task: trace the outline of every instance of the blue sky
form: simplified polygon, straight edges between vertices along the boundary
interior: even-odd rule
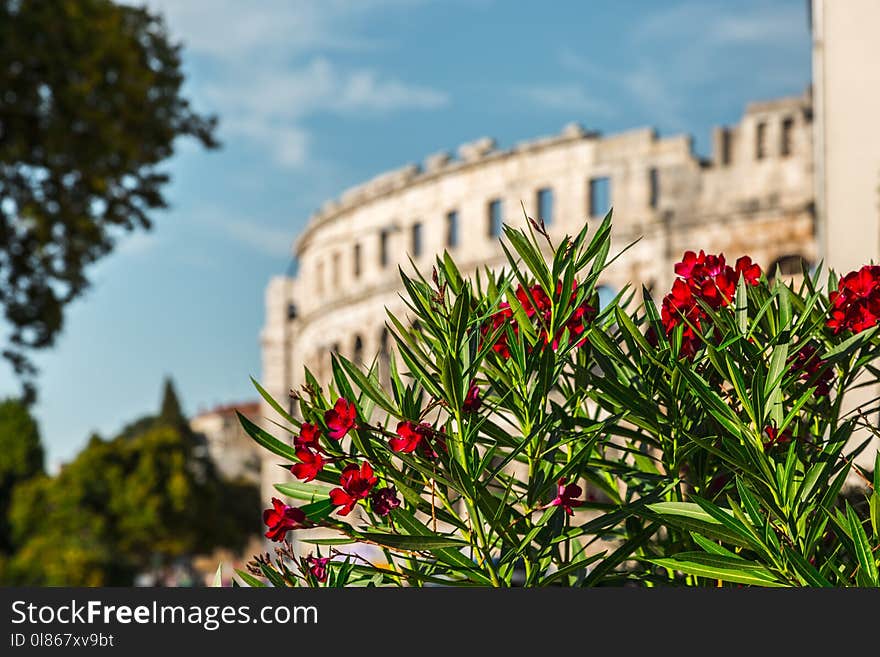
[[[312,211],[326,199],[374,175],[484,135],[494,136],[501,146],[559,131],[570,120],[607,133],[650,124],[664,134],[692,132],[698,152],[705,153],[712,125],[735,122],[748,101],[803,92],[810,79],[810,47],[805,0],[722,1],[600,0],[543,3],[494,0],[256,0],[153,0],[147,4],[165,12],[171,34],[185,44],[186,89],[198,109],[219,114],[222,150],[207,152],[182,142],[167,168],[174,179],[166,192],[172,209],[155,215],[154,231],[120,237],[117,251],[92,269],[93,289],[69,308],[65,330],[54,349],[38,355],[40,400],[36,410],[51,465],[70,459],[94,430],[109,436],[128,421],[157,407],[163,376],[173,375],[187,412],[254,396],[248,377],[260,374],[258,335],[263,321],[263,293],[268,278],[289,268],[291,242]],[[0,373],[0,394],[16,394],[17,384],[5,364]]]

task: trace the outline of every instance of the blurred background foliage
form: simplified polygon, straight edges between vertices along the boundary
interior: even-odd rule
[[[63,325],[65,306],[88,289],[87,267],[112,251],[123,233],[151,226],[148,211],[167,206],[163,191],[170,177],[158,167],[174,153],[177,137],[192,137],[208,149],[218,146],[214,134],[217,119],[196,114],[180,91],[185,78],[181,70],[180,46],[170,41],[162,17],[143,8],[119,5],[107,0],[59,0],[52,2],[0,0],[0,261],[0,304],[11,332],[2,352],[24,381],[25,401],[33,401],[36,393],[33,377],[37,373],[28,355],[33,350],[52,346]]]
[[[11,449],[15,459],[4,459],[0,479],[0,504],[7,519],[0,537],[0,582],[16,585],[131,585],[137,574],[147,572],[178,558],[207,553],[220,546],[238,551],[259,527],[253,509],[259,506],[258,490],[251,484],[223,479],[208,456],[202,437],[189,430],[170,380],[165,386],[160,412],[127,425],[117,436],[106,440],[94,434],[85,448],[54,477],[43,472],[38,430],[23,404],[10,399],[0,405],[0,449]]]

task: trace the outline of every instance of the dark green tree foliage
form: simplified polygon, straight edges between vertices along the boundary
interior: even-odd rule
[[[176,557],[209,552],[219,546],[241,550],[249,537],[258,531],[259,494],[253,485],[223,481],[207,454],[194,443],[190,433],[154,417],[134,431],[129,427],[110,441],[94,435],[86,447],[54,477],[38,477],[16,488],[9,514],[14,551],[5,567],[0,566],[0,581],[23,585],[130,585],[134,574]]]
[[[8,399],[0,402],[0,553],[8,552],[11,547],[7,517],[13,488],[19,483],[42,473],[44,456],[37,424],[21,400]]]
[[[165,379],[158,421],[162,425],[179,429],[185,433],[189,433],[189,424],[182,410],[172,379],[169,377]]]
[[[192,136],[209,148],[217,145],[213,135],[217,119],[196,114],[181,94],[180,45],[170,42],[162,18],[141,8],[117,5],[108,0],[59,0],[55,2],[0,0],[0,302],[12,331],[4,355],[27,380],[35,373],[26,351],[50,346],[62,327],[64,306],[88,287],[87,266],[110,252],[121,233],[150,226],[149,210],[166,207],[162,190],[169,177],[157,167],[172,154],[177,136]]]
[[[190,439],[171,427],[156,426],[139,436],[105,441],[95,437],[84,450],[55,477],[39,477],[16,489],[10,513],[13,537],[17,550],[9,562],[7,577],[11,583],[38,585],[131,585],[133,575],[157,562],[209,551],[218,546],[242,549],[247,538],[258,530],[255,509],[260,508],[256,488],[223,482],[210,461],[193,453]]]

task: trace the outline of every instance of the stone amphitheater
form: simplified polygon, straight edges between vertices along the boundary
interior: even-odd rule
[[[813,173],[812,108],[809,94],[749,104],[738,124],[713,129],[711,158],[696,157],[690,135],[660,137],[648,127],[603,137],[571,123],[557,135],[525,142],[508,149],[498,149],[493,139],[485,138],[459,146],[457,157],[441,152],[343,192],[339,199],[328,201],[312,216],[294,245],[298,274],[272,278],[265,293],[266,318],[261,337],[263,386],[279,400],[301,385],[305,365],[322,381],[330,376],[330,354],[337,351],[357,362],[387,351],[386,310],[403,313],[398,266],[430,269],[435,255],[447,249],[465,273],[484,266],[501,267],[506,261],[498,242],[502,223],[523,224],[523,205],[530,216],[543,219],[552,237],[575,233],[587,221],[601,217],[613,205],[615,219],[612,238],[616,249],[640,240],[608,269],[603,284],[610,293],[629,283],[649,285],[661,294],[672,284],[674,264],[687,249],[723,252],[731,258],[746,253],[770,271],[801,272],[801,262],[814,263],[817,255]],[[268,498],[279,476],[277,467],[264,467],[264,494]],[[267,406],[260,415],[273,417]]]

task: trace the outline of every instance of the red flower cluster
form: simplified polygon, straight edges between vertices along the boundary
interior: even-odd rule
[[[354,403],[340,397],[335,403],[334,408],[325,411],[324,418],[328,428],[328,436],[334,440],[341,440],[349,431],[355,427],[356,421],[356,408]]]
[[[699,255],[690,250],[684,253],[682,261],[675,265],[675,271],[680,278],[676,279],[670,293],[662,300],[661,319],[666,336],[670,336],[679,324],[684,324],[681,354],[687,357],[693,357],[702,343],[698,335],[703,329],[702,323],[709,318],[696,300],[700,299],[714,309],[726,306],[734,299],[738,281],[741,274],[749,285],[756,285],[760,280],[761,268],[752,262],[750,257],[744,256],[737,260],[734,267],[727,265],[724,255],[705,254],[701,249]]]
[[[295,455],[300,462],[291,466],[290,471],[296,477],[306,482],[314,480],[323,469],[325,461],[321,453],[323,451],[320,445],[320,429],[316,424],[302,423],[300,430],[300,434],[294,437]]]
[[[284,539],[288,531],[304,527],[306,523],[306,515],[301,509],[288,506],[276,498],[272,498],[273,508],[264,510],[263,515],[263,522],[269,527],[265,535],[269,540],[280,542]]]
[[[880,323],[880,265],[866,265],[857,271],[851,272],[839,280],[837,290],[830,293],[831,315],[826,325],[836,334],[844,329],[859,333]]]
[[[368,462],[364,462],[359,468],[355,463],[344,468],[340,476],[340,482],[341,488],[335,488],[330,491],[330,499],[333,505],[341,507],[338,511],[339,515],[348,515],[359,500],[367,498],[378,480]]]
[[[546,328],[550,324],[552,312],[552,300],[541,286],[536,284],[527,289],[520,284],[514,294],[528,318],[537,324],[539,330],[539,341],[555,350],[558,346],[565,329],[569,330],[569,343],[575,342],[577,346],[582,346],[586,341],[586,337],[582,337],[596,313],[596,309],[585,301],[578,305],[565,325],[551,339]],[[489,322],[480,329],[484,340],[487,334],[495,334],[504,326],[509,325],[516,336],[520,330],[509,303],[502,302],[499,306],[499,311],[492,315]],[[493,350],[505,359],[510,357],[507,332],[501,332],[492,346]],[[572,282],[571,303],[577,298],[577,282]],[[558,281],[556,290],[557,296],[563,293],[562,282]]]
[[[771,425],[765,427],[763,432],[767,439],[763,444],[764,449],[767,450],[777,445],[785,445],[792,441],[792,433],[788,429],[780,433],[777,427]]]
[[[833,368],[829,366],[826,361],[818,357],[818,349],[812,344],[807,344],[789,359],[790,369],[795,372],[799,372],[799,378],[806,382],[813,379],[812,385],[816,386],[814,396],[828,396],[830,392],[830,385],[834,375]]]

